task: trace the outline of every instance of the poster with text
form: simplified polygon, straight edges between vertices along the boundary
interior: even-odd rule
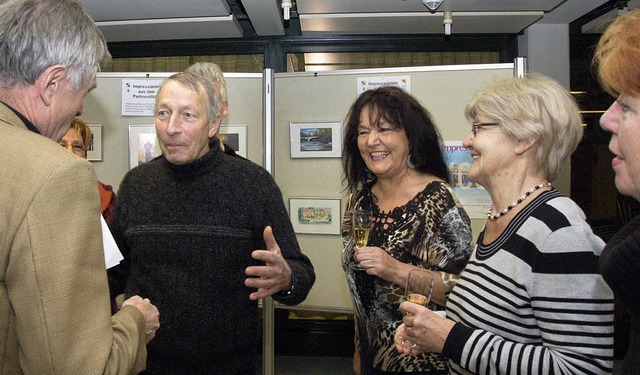
[[[163,80],[161,79],[122,79],[122,116],[154,116],[154,112],[155,98],[158,90]]]
[[[379,76],[375,77],[357,77],[357,96],[368,90],[372,89],[376,89],[383,86],[396,86],[400,88],[409,93],[410,93],[410,76]]]

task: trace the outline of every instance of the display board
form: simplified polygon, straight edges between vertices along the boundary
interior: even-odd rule
[[[339,149],[326,150],[314,137],[318,136],[330,139],[333,145],[341,142],[343,122],[349,108],[364,87],[389,82],[404,83],[406,87],[431,113],[445,141],[460,141],[469,134],[470,125],[464,117],[464,107],[475,91],[485,83],[498,78],[512,77],[514,73],[514,64],[492,64],[356,70],[309,73],[275,73],[272,92],[264,93],[263,74],[225,74],[229,101],[229,115],[222,123],[239,137],[246,137],[246,152],[249,159],[262,166],[267,146],[273,155],[273,176],[280,187],[286,207],[293,207],[292,220],[298,220],[297,211],[308,206],[316,207],[321,214],[305,222],[306,218],[294,224],[302,251],[312,260],[317,276],[316,282],[307,299],[297,308],[319,311],[352,312],[352,302],[340,262],[342,245],[335,223],[340,221],[346,200],[342,183],[342,170]],[[85,98],[82,119],[91,125],[101,125],[102,160],[93,162],[98,178],[117,189],[130,164],[129,125],[154,125],[154,116],[130,116],[122,114],[123,81],[141,79],[162,80],[171,73],[132,73],[124,74],[107,73],[98,75],[96,88]],[[273,139],[268,142],[264,139],[265,121],[263,111],[264,95],[272,95],[274,120]],[[474,234],[478,233],[485,220],[472,220]],[[328,134],[309,133],[304,129],[323,128]],[[330,217],[333,225],[321,225]]]
[[[340,198],[340,215],[333,215],[331,220],[341,220],[346,199],[342,183],[342,169],[340,156],[330,156],[331,151],[321,156],[299,157],[306,152],[296,148],[292,156],[291,146],[298,148],[300,143],[298,137],[309,137],[303,132],[295,133],[293,138],[291,129],[330,128],[337,122],[342,124],[351,105],[363,88],[391,82],[402,84],[429,110],[445,141],[461,141],[469,134],[470,125],[464,116],[464,107],[475,91],[485,83],[495,79],[512,77],[514,73],[514,64],[492,64],[488,65],[466,65],[339,71],[308,73],[275,73],[274,93],[275,97],[274,176],[283,193],[284,200],[288,205],[291,199],[305,198],[312,202],[325,198],[327,203]],[[342,249],[341,235],[337,234],[298,233],[297,237],[304,253],[311,258],[317,277],[316,284],[300,307],[312,310],[353,311],[352,302],[340,261]],[[478,233],[485,220],[472,220],[474,233]]]
[[[97,161],[92,163],[99,178],[102,182],[113,186],[116,191],[130,164],[129,125],[154,125],[154,116],[131,116],[122,114],[123,88],[123,81],[148,80],[160,82],[172,73],[99,73],[97,79],[97,88],[91,91],[84,100],[84,111],[81,118],[90,125],[102,125],[102,161]],[[239,137],[246,137],[244,144],[248,158],[262,166],[264,153],[262,96],[263,75],[254,73],[226,73],[225,78],[227,86],[229,105],[229,115],[222,121],[222,126]]]

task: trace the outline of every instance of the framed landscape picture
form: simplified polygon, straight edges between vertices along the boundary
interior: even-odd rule
[[[325,234],[340,234],[341,219],[340,208],[340,198],[290,198],[289,202],[290,218],[296,233]]]
[[[302,158],[341,157],[342,147],[342,121],[334,122],[290,123],[291,158]]]

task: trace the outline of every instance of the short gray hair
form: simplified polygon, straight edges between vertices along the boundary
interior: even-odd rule
[[[514,78],[497,80],[488,84],[475,93],[465,109],[465,114],[468,120],[473,121],[480,114],[497,122],[507,135],[518,141],[537,139],[536,144],[535,165],[551,181],[557,178],[565,160],[574,152],[583,136],[582,120],[577,103],[567,90],[551,78],[538,74],[533,74],[523,78]]]
[[[101,63],[109,61],[111,57],[108,51],[106,40],[80,2],[76,0],[9,0],[0,5],[0,88],[9,88],[18,85],[29,85],[34,83],[44,70],[59,63],[68,69],[68,80],[74,92],[87,85],[94,79]]]
[[[219,98],[215,90],[211,81],[200,75],[188,72],[183,72],[181,73],[177,73],[170,76],[163,81],[156,96],[155,105],[155,110],[157,113],[158,105],[159,93],[169,81],[175,81],[192,90],[200,94],[203,93],[207,95],[207,120],[212,121],[221,115]]]
[[[207,79],[215,86],[217,85],[220,89],[220,94],[218,100],[220,106],[222,102],[228,102],[227,96],[226,81],[224,77],[223,73],[221,69],[217,64],[210,62],[196,62],[187,68],[185,71],[186,72],[197,74]]]

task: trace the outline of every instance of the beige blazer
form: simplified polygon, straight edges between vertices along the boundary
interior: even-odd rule
[[[143,314],[135,307],[127,306],[111,318],[108,286],[101,238],[100,207],[96,176],[89,162],[66,151],[52,140],[29,131],[20,119],[7,107],[0,102],[0,374],[124,374],[141,372],[146,366],[145,324]]]

